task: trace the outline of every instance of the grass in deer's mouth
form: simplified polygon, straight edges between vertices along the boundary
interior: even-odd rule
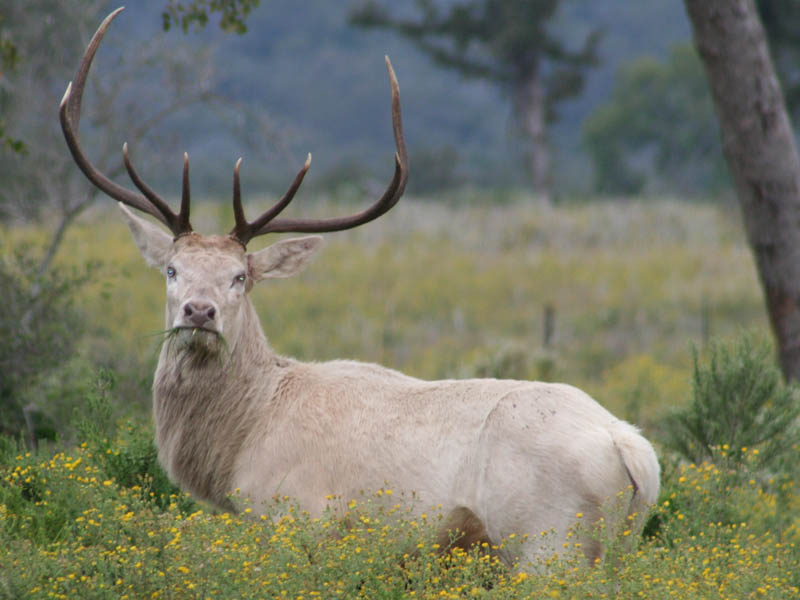
[[[199,332],[204,332],[208,333],[213,334],[223,340],[222,336],[217,330],[201,327],[177,326],[167,330],[163,333],[166,333],[168,338],[179,334],[180,331],[191,330],[191,336],[193,337]]]
[[[200,331],[216,335],[219,339],[224,341],[224,337],[218,331],[206,328],[200,327],[177,326],[167,329],[160,330],[144,335],[143,337],[165,336],[165,340],[171,339],[178,335],[181,331],[190,330],[192,331],[192,336],[196,335],[197,332]]]
[[[172,328],[156,331],[142,337],[164,336],[161,343],[169,345],[178,344],[174,346],[174,350],[188,350],[198,359],[204,360],[215,357],[219,359],[229,358],[231,354],[227,340],[219,331],[201,327],[177,326]],[[211,340],[206,336],[198,335],[201,333],[214,335]],[[191,332],[187,335],[179,338],[183,332]]]
[[[179,348],[183,348],[203,357],[208,358],[215,356],[220,358],[230,355],[229,348],[226,338],[218,331],[206,328],[198,327],[177,326],[163,331],[165,344],[180,344]]]

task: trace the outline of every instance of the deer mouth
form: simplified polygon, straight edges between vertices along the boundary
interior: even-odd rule
[[[176,345],[178,349],[190,352],[199,352],[204,354],[213,353],[217,353],[221,348],[225,346],[225,341],[222,335],[218,330],[205,327],[185,326],[182,325],[171,328],[167,334],[167,343]]]
[[[169,335],[178,335],[184,332],[190,332],[190,336],[194,336],[200,333],[205,333],[212,334],[216,336],[220,336],[220,332],[215,329],[205,327],[201,327],[185,325],[177,326],[169,330]]]

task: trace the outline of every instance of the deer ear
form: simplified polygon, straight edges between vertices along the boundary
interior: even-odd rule
[[[135,215],[122,203],[118,203],[136,244],[138,248],[148,265],[161,269],[165,268],[168,260],[168,255],[173,243],[173,238],[161,229],[147,221]]]
[[[248,267],[252,280],[259,281],[269,278],[284,278],[289,277],[301,271],[320,247],[322,243],[322,238],[318,236],[308,236],[310,237],[294,238],[280,241],[254,253],[248,254]]]

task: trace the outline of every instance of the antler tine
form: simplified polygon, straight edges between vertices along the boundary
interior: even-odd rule
[[[100,25],[86,48],[73,81],[68,84],[60,105],[59,112],[60,123],[69,149],[76,163],[90,181],[109,196],[129,206],[153,216],[167,226],[176,236],[191,231],[188,219],[188,200],[185,209],[183,205],[179,216],[172,212],[164,201],[144,183],[133,168],[127,154],[127,143],[123,147],[123,157],[126,168],[134,183],[144,194],[144,196],[117,184],[98,171],[84,153],[80,145],[78,135],[82,97],[88,73],[97,50],[108,28],[113,20],[125,7],[120,7],[108,15]]]
[[[192,232],[192,228],[189,221],[190,207],[190,194],[189,171],[189,160],[188,153],[184,151],[184,165],[182,179],[182,194],[180,211],[177,217],[178,228],[180,232],[176,234],[176,237],[183,234]]]
[[[235,164],[234,170],[233,189],[233,206],[235,225],[229,234],[237,239],[245,246],[247,242],[246,237],[247,229],[249,229],[249,225],[246,220],[241,202],[240,181],[239,175],[242,158],[240,157]]]
[[[385,59],[391,87],[393,131],[396,145],[395,170],[392,180],[381,198],[368,208],[351,216],[322,219],[264,219],[266,213],[252,224],[263,223],[252,234],[248,240],[256,236],[274,232],[318,233],[343,230],[355,227],[380,217],[394,206],[400,198],[405,188],[408,176],[408,159],[403,130],[398,83],[388,55]],[[301,171],[298,177],[301,181],[305,172]],[[295,189],[294,184],[290,190],[293,196]],[[283,209],[276,211],[274,217]],[[295,182],[299,186],[297,178]]]
[[[283,197],[275,204],[250,224],[246,221],[241,201],[239,171],[242,159],[238,159],[234,169],[233,205],[234,209],[235,226],[229,234],[245,246],[255,235],[261,235],[257,232],[266,224],[273,220],[291,202],[300,186],[311,164],[312,157],[309,153],[303,166],[296,176],[293,182]]]
[[[163,199],[152,190],[142,179],[130,162],[127,141],[123,146],[123,161],[130,178],[135,185],[160,213],[161,217],[156,216],[169,227],[176,237],[181,234],[191,232],[192,228],[189,222],[189,193],[188,170],[188,154],[184,154],[184,163],[183,186],[181,209],[178,215],[175,215]]]

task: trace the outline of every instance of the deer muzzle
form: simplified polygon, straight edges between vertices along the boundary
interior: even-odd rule
[[[217,320],[218,311],[213,303],[203,301],[191,300],[185,302],[181,309],[181,318],[182,326],[193,328],[217,331]]]

